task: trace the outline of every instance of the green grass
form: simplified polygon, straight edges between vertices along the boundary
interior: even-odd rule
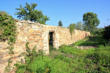
[[[59,50],[61,52],[66,54],[79,55],[84,55],[90,53],[91,53],[95,50],[94,49],[84,50],[79,49],[74,47],[75,46],[69,46],[63,45],[65,46],[61,46]]]
[[[103,40],[101,36],[92,36],[90,37],[89,37],[83,40],[77,41],[79,42],[74,43],[74,45],[79,46],[96,46],[97,47],[101,45],[104,45],[105,41],[104,38]]]
[[[59,50],[55,50],[50,52],[52,53],[48,56],[46,56],[38,55],[31,60],[31,61],[26,64],[18,64],[16,73],[110,73],[110,46],[105,46],[107,47],[101,46],[98,48],[94,49],[82,50],[78,49],[73,46],[69,46],[63,45],[65,46],[61,46]]]

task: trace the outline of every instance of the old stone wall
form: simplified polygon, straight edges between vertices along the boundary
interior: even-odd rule
[[[41,50],[43,50],[45,54],[49,54],[49,32],[53,32],[54,33],[53,36],[53,46],[58,49],[60,47],[58,46],[64,45],[68,45],[73,43],[86,37],[90,35],[90,33],[85,31],[78,30],[74,30],[74,31],[71,36],[70,32],[68,28],[65,28],[57,26],[53,26],[45,25],[37,23],[35,23],[28,21],[18,21],[17,24],[17,39],[15,45],[15,52],[19,52],[20,53],[25,51],[26,49],[25,44],[26,46],[27,41],[28,42],[31,44],[29,45],[31,49],[35,46],[36,46],[36,51]]]
[[[37,47],[36,51],[38,51],[38,50],[43,48],[43,43],[42,32],[43,34],[42,30],[42,26],[39,24],[35,25],[37,24],[31,22],[21,21],[22,22],[17,22],[17,36],[15,46],[16,49],[15,50],[14,48],[15,52],[20,52],[18,51],[23,52],[26,50],[26,46],[25,46],[28,41],[29,43],[29,45],[31,49],[35,46]]]
[[[78,30],[74,30],[72,34],[71,35],[69,29],[65,28],[59,28],[58,34],[59,33],[60,34],[59,39],[59,44],[60,46],[64,44],[68,45],[73,43],[79,40],[83,39],[88,36],[90,35],[90,33],[85,31]]]
[[[7,47],[9,46],[5,44],[7,43],[6,42],[0,42],[1,43],[3,44],[1,45],[0,43],[0,66],[1,70],[0,68],[0,73],[4,73],[2,72],[6,69],[4,69],[8,63],[8,59],[10,59],[11,58],[13,62],[12,63],[12,67],[17,61],[21,61],[22,58],[23,60],[23,56],[19,56],[22,55],[20,54],[26,51],[26,43],[29,42],[29,46],[32,50],[36,45],[36,51],[41,50],[43,50],[44,53],[48,55],[49,53],[49,32],[53,32],[53,47],[57,49],[60,47],[58,46],[64,45],[68,45],[73,43],[86,37],[90,35],[90,33],[85,31],[78,30],[74,30],[74,31],[71,36],[70,32],[68,28],[65,28],[57,26],[53,26],[45,25],[41,24],[28,21],[18,21],[16,22],[17,30],[17,34],[16,43],[14,45],[14,54],[12,55],[8,54],[8,50],[9,51]],[[2,52],[2,56],[1,54]],[[11,73],[13,73],[12,71]],[[4,47],[6,48],[3,48]],[[5,63],[2,63],[3,62]]]

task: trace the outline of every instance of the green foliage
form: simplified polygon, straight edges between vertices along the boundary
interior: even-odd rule
[[[71,73],[72,71],[70,67],[69,69],[69,63],[67,63],[63,61],[58,59],[55,59],[51,61],[49,65],[50,69],[50,73]]]
[[[16,64],[17,69],[16,72],[17,73],[25,73],[26,67],[24,64]],[[28,72],[27,71],[27,73],[28,73]]]
[[[102,37],[103,36],[104,28],[96,28],[96,30],[94,30],[91,34],[95,36],[101,36]]]
[[[36,49],[36,46],[33,47],[31,51],[31,48],[29,46],[29,42],[27,42],[26,45],[26,54],[25,59],[27,64],[31,62],[32,59],[34,59],[34,57],[38,56],[38,54],[35,49]]]
[[[75,24],[70,24],[69,29],[72,36],[72,32],[73,33],[75,28]]]
[[[13,50],[14,49],[13,44],[15,43],[16,39],[16,28],[15,21],[12,17],[12,16],[9,15],[5,12],[0,11],[0,41],[8,41],[9,47],[8,46],[9,52],[9,54],[13,54],[14,53]]]
[[[103,38],[108,41],[110,40],[110,24],[108,27],[107,25],[104,29],[103,34]]]
[[[64,45],[60,46],[60,47],[59,51],[66,54],[71,54],[75,56],[76,55],[81,55],[79,56],[84,55],[89,53],[93,53],[91,51],[95,50],[94,49],[86,50],[81,50],[77,48],[73,47],[75,46],[69,46]]]
[[[83,26],[82,22],[77,22],[76,27],[75,25],[75,29],[79,30],[83,30]]]
[[[71,69],[69,69],[69,64],[65,62],[58,59],[51,59],[51,58],[47,56],[43,56],[43,57],[39,55],[40,56],[35,57],[32,61],[31,59],[31,62],[25,65],[21,64],[17,65],[17,69],[16,73],[23,73],[27,72],[32,73],[68,73],[66,72],[71,73]]]
[[[58,22],[58,26],[63,26],[63,24],[61,20]]]
[[[86,30],[92,32],[94,31],[99,24],[100,22],[97,16],[98,15],[92,12],[88,12],[83,15],[84,26],[84,30]]]
[[[11,45],[7,48],[9,49],[9,54],[14,54],[13,49],[14,49],[13,45]]]
[[[73,72],[77,73],[81,73],[79,72],[84,73],[108,73],[110,72],[109,68],[110,70],[110,53],[109,55],[110,50],[110,46],[105,46],[107,47],[101,46],[100,47],[96,49],[84,50],[76,49],[69,46],[61,46],[60,49],[61,52],[65,54],[65,53],[67,54],[72,54],[73,57],[71,57],[72,59],[73,60],[65,58],[68,57],[68,55],[60,55],[59,57],[59,55],[55,58],[60,58],[60,59],[70,63],[70,68],[72,67],[73,69],[71,70],[76,70]],[[69,56],[70,57],[70,55]]]
[[[101,45],[105,45],[105,41],[106,42],[103,38],[102,40],[102,36],[98,35],[94,35],[96,36],[91,36],[86,38],[86,39],[78,41],[79,42],[74,43],[74,45],[79,46],[92,46],[97,47]]]
[[[39,56],[35,58],[27,67],[28,70],[32,73],[45,73],[46,70],[48,69],[49,69],[48,64],[51,60],[49,57],[43,56],[45,57]],[[48,71],[49,71],[50,70],[48,70]],[[48,72],[47,71],[47,73],[48,73]]]
[[[109,51],[110,53],[110,47],[101,47],[97,49],[96,49],[94,53],[92,54],[88,54],[85,58],[85,62],[87,63],[88,67],[88,72],[91,73],[109,73],[110,72],[109,68],[110,70],[110,56]],[[91,63],[93,64],[90,64]]]
[[[5,71],[6,73],[11,71],[11,65],[12,61],[10,57],[8,60],[8,64],[5,68]]]
[[[31,62],[24,64],[17,64],[17,69],[16,73],[108,73],[110,72],[109,68],[110,70],[110,53],[109,55],[110,50],[110,46],[104,47],[105,46],[100,46],[100,47],[96,49],[82,50],[75,48],[73,47],[75,46],[68,46],[64,45],[62,46],[61,46],[59,50],[56,52],[61,52],[58,54],[54,55],[54,57],[48,56],[43,56],[39,55],[35,57],[32,60],[31,58]]]
[[[22,7],[22,5],[20,5],[20,8],[16,8],[17,11],[19,11],[15,14],[19,16],[16,16],[21,19],[28,20],[41,23],[41,24],[45,24],[47,20],[48,22],[49,18],[46,16],[40,11],[36,9],[35,9],[37,5],[38,4],[34,3],[30,4],[26,3],[25,7]]]
[[[11,44],[15,42],[16,38],[16,29],[15,20],[5,12],[0,12],[0,40],[5,41],[3,40],[8,40],[8,43]]]

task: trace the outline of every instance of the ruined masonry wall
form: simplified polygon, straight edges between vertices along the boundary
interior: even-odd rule
[[[59,31],[58,32],[60,36],[59,37],[59,45],[61,46],[62,45],[66,45],[64,44],[68,45],[73,43],[79,40],[83,39],[88,36],[90,35],[90,33],[85,31],[78,30],[74,30],[72,34],[72,37],[69,30],[70,29],[64,28],[59,28]]]
[[[29,46],[32,50],[34,46],[35,47],[36,46],[37,47],[36,51],[37,51],[43,48],[43,43],[42,32],[43,34],[42,25],[41,27],[38,23],[36,27],[36,24],[27,22],[26,22],[17,22],[17,39],[16,40],[14,52],[19,52],[20,53],[25,51],[26,50],[26,46],[25,46],[27,42],[29,42]]]
[[[36,51],[41,50],[45,51],[44,52],[44,53],[49,54],[49,32],[54,32],[54,44],[53,42],[54,47],[58,49],[60,47],[58,46],[64,45],[68,45],[73,43],[86,37],[90,35],[90,33],[88,32],[78,30],[74,30],[73,34],[72,32],[72,37],[68,28],[65,28],[57,26],[53,26],[45,25],[37,23],[30,22],[26,21],[20,21],[18,22],[17,23],[17,39],[15,45],[15,50],[14,48],[15,52],[16,52],[20,53],[25,51],[26,49],[25,44],[26,46],[26,42],[28,42],[31,44],[29,45],[31,49],[35,46],[37,47]]]

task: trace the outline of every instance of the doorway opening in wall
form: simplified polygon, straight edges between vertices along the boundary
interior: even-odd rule
[[[54,49],[54,44],[53,46],[54,40],[54,32],[49,32],[49,49],[50,51]]]

